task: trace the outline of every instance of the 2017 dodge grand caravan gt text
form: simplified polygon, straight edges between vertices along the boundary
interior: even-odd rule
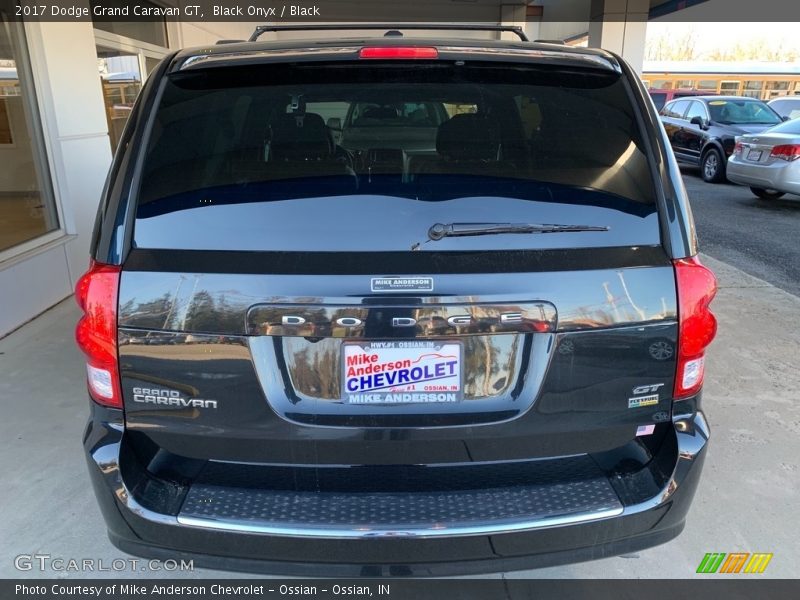
[[[112,166],[95,230],[91,266],[76,288],[83,315],[75,335],[87,359],[91,417],[83,439],[91,477],[113,544],[134,555],[195,558],[198,564],[312,574],[437,574],[523,568],[615,555],[663,543],[679,534],[697,486],[709,433],[700,403],[705,351],[717,326],[709,307],[716,290],[714,275],[698,262],[693,223],[678,169],[651,101],[638,78],[619,57],[603,51],[536,43],[394,36],[331,41],[250,42],[177,52],[161,62],[137,101]],[[337,119],[360,133],[336,136]]]

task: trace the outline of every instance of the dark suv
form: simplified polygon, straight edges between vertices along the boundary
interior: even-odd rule
[[[91,416],[83,439],[91,477],[113,544],[130,553],[156,557],[194,556],[198,563],[227,568],[347,575],[429,574],[518,569],[627,553],[666,542],[680,533],[698,482],[709,434],[700,403],[705,351],[717,328],[709,305],[716,291],[714,275],[698,262],[693,223],[678,168],[647,92],[629,66],[610,52],[537,43],[400,37],[245,43],[181,51],[166,58],[147,80],[114,159],[96,224],[90,268],[75,292],[84,313],[75,333],[87,360]],[[371,146],[337,144],[327,122],[356,105],[381,107],[370,116]],[[425,117],[403,108],[412,105],[444,112],[432,148],[397,145],[398,134]]]

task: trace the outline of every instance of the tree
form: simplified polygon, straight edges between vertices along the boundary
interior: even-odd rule
[[[796,61],[800,55],[796,47],[788,47],[784,38],[776,41],[767,39],[762,37],[744,42],[738,42],[734,45],[717,48],[707,54],[706,59],[714,61],[737,61],[754,60],[774,62],[789,62]]]
[[[670,35],[663,33],[648,37],[646,42],[645,59],[656,61],[685,61],[694,60],[698,57],[696,52],[697,40],[695,29],[689,28],[677,35]]]

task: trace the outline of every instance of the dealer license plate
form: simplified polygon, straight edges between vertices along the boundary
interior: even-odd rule
[[[460,401],[463,397],[462,372],[462,343],[449,341],[426,341],[404,340],[344,343],[342,353],[342,399],[349,404],[451,403]]]

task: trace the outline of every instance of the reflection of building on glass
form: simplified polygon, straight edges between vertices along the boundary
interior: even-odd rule
[[[7,97],[15,97],[20,96],[16,68],[9,66],[0,66],[0,145],[8,145],[13,144],[13,135]]]
[[[98,47],[98,65],[101,78],[105,108],[112,148],[116,149],[136,98],[141,88],[142,79],[138,55],[132,54],[126,54],[120,51],[108,50]]]

